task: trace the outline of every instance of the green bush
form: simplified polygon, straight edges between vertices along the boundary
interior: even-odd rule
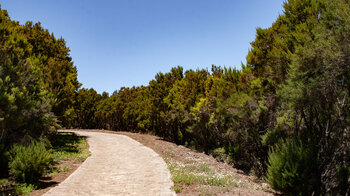
[[[274,128],[276,129],[269,129],[265,134],[261,136],[262,144],[265,146],[270,146],[272,147],[279,144],[279,143],[283,143],[283,140],[289,137],[286,131],[278,128]]]
[[[280,191],[286,194],[297,195],[311,195],[313,187],[312,186],[314,179],[312,178],[314,169],[316,166],[315,159],[311,152],[306,148],[299,144],[295,142],[287,142],[279,146],[275,147],[272,151],[269,152],[267,174],[266,179],[273,189]]]
[[[16,144],[13,146],[9,152],[9,166],[10,172],[17,180],[28,183],[36,183],[44,174],[45,170],[50,164],[52,160],[50,153],[47,151],[43,142],[32,141],[29,145],[25,146],[20,145]]]
[[[13,193],[8,195],[19,195],[23,196],[24,195],[28,195],[37,188],[35,185],[23,183],[24,184],[20,184],[16,185],[15,190],[12,192]]]

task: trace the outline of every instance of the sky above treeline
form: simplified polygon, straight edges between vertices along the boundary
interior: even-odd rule
[[[122,87],[128,87],[146,85],[159,72],[169,72],[172,66],[182,66],[185,70],[203,68],[210,70],[212,64],[229,67],[241,68],[241,63],[246,63],[246,56],[255,37],[255,31],[257,27],[266,28],[270,26],[282,12],[282,7],[284,0],[247,0],[243,1],[233,0],[78,0],[61,0],[57,1],[39,0],[1,0],[1,9],[7,9],[11,18],[23,24],[27,21],[39,22],[58,38],[63,37],[71,51],[71,55],[78,70],[78,80],[83,84],[82,88],[93,88],[100,93],[105,91],[111,94]]]

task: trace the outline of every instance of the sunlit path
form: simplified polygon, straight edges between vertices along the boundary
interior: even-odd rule
[[[161,157],[149,148],[126,136],[114,134],[78,131],[71,131],[81,135],[86,136],[89,144],[92,155],[69,177],[63,182],[44,195],[163,195],[176,195],[170,188],[173,184],[170,178],[170,174],[165,163]]]

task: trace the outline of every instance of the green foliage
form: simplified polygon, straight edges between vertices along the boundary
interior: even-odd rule
[[[241,70],[212,65],[211,71],[201,69],[184,71],[182,67],[173,67],[169,73],[158,73],[152,81],[146,86],[122,88],[111,95],[107,93],[99,94],[93,89],[77,89],[81,86],[77,79],[77,74],[64,39],[57,39],[38,23],[33,25],[30,21],[23,26],[11,20],[5,10],[1,10],[0,33],[0,41],[3,46],[0,51],[0,123],[1,141],[5,147],[27,135],[35,137],[55,129],[55,119],[49,111],[53,111],[63,125],[67,127],[96,128],[157,134],[167,140],[193,147],[206,153],[212,153],[246,172],[262,176],[268,170],[267,177],[276,189],[294,194],[322,194],[333,193],[343,195],[349,191],[349,181],[350,127],[350,71],[349,67],[350,45],[350,9],[349,2],[344,0],[288,0],[283,3],[284,11],[268,29],[257,28],[256,37],[247,56],[247,65],[243,65]],[[183,181],[190,184],[195,178],[189,174],[183,176]],[[304,165],[309,161],[315,164],[313,168]],[[270,148],[276,149],[268,154]],[[282,144],[292,140],[296,142]]]
[[[50,164],[52,160],[50,153],[47,150],[43,142],[32,141],[29,145],[25,146],[17,144],[13,145],[13,146],[9,152],[9,165],[10,173],[17,179],[23,182],[31,183],[35,183],[44,175],[45,169],[47,169]]]
[[[95,112],[97,112],[97,103],[101,100],[102,96],[98,94],[95,90],[91,89],[80,89],[77,94],[76,101],[76,108],[75,112],[76,116],[76,126],[80,128],[98,127],[97,126],[97,121],[95,117],[96,116]]]
[[[56,115],[63,125],[67,127],[74,126],[73,122],[75,117],[74,108],[76,92],[81,85],[77,79],[77,69],[73,64],[72,59],[70,56],[70,49],[67,47],[64,38],[56,39],[52,33],[50,34],[48,30],[43,28],[40,23],[33,24],[32,22],[28,22],[22,27],[21,26],[23,34],[27,37],[27,40],[31,47],[31,56],[35,57],[37,62],[38,71],[45,84],[46,90],[50,92],[50,102],[52,106],[52,112]]]
[[[348,190],[349,184],[345,178],[338,178],[338,172],[336,168],[348,168],[350,164],[349,159],[350,146],[347,144],[350,139],[349,128],[349,109],[350,100],[349,81],[344,78],[349,78],[350,70],[347,61],[350,54],[349,45],[343,43],[349,41],[350,19],[349,15],[350,7],[349,3],[345,1],[324,1],[318,19],[320,21],[311,25],[301,26],[298,32],[298,38],[305,43],[295,48],[290,68],[289,77],[285,84],[281,89],[279,93],[282,99],[283,108],[282,112],[292,114],[289,118],[288,122],[294,122],[293,136],[299,139],[303,144],[308,147],[317,154],[317,158],[320,184],[315,184],[314,189],[323,193],[332,192],[332,193],[343,194]]]
[[[280,129],[276,128],[277,129],[269,130],[262,136],[261,135],[262,143],[263,145],[268,146],[274,146],[281,143],[286,139],[288,138],[288,135],[285,130]]]
[[[32,191],[36,189],[36,186],[32,184],[21,183],[17,183],[9,180],[7,179],[0,179],[0,191],[2,195],[27,195],[31,193]]]
[[[179,193],[182,189],[182,187],[177,185],[178,186],[174,186],[173,189],[176,193]]]
[[[313,175],[315,171],[317,164],[314,157],[308,149],[299,144],[295,142],[288,142],[280,146],[276,146],[273,150],[269,152],[268,167],[267,172],[266,179],[273,188],[284,193],[294,195],[311,195],[312,191],[312,185],[314,180]]]
[[[57,116],[64,126],[69,126],[74,120],[74,105],[76,93],[81,84],[77,80],[77,71],[69,55],[70,49],[66,47],[64,39],[57,39],[38,23],[27,22],[25,25],[21,25],[17,22],[11,20],[6,10],[0,10],[0,32],[1,30],[0,42],[2,46],[0,53],[0,122],[1,130],[6,137],[8,133],[19,132],[13,129],[27,130],[32,134],[41,135],[41,132],[46,132],[54,130],[57,126],[56,121],[51,112],[51,111]],[[13,128],[9,125],[18,125]],[[28,120],[32,124],[26,124]],[[13,137],[18,138],[17,134]],[[16,123],[11,121],[19,121]],[[24,135],[22,132],[18,134]]]
[[[0,45],[2,46],[0,50],[0,141],[2,147],[0,154],[4,154],[12,144],[27,139],[24,137],[33,138],[38,138],[42,135],[47,135],[53,133],[58,126],[56,118],[51,111],[51,106],[52,100],[50,90],[46,85],[45,77],[43,76],[42,69],[43,65],[38,56],[34,55],[33,50],[33,46],[28,39],[28,34],[25,33],[25,27],[10,19],[6,10],[0,10]],[[6,176],[7,170],[7,160],[1,157],[1,175]]]
[[[186,184],[190,185],[195,183],[199,185],[223,186],[229,186],[236,187],[243,186],[237,181],[236,177],[230,174],[220,173],[209,168],[208,165],[204,164],[196,165],[199,163],[190,161],[183,166],[175,163],[169,164],[169,169],[172,175],[172,179],[176,185]]]
[[[77,134],[66,132],[58,132],[52,136],[51,141],[52,147],[50,151],[54,164],[50,168],[46,176],[53,177],[59,173],[68,171],[70,168],[63,162],[62,164],[61,162],[68,159],[70,160],[73,159],[74,161],[83,162],[91,155],[89,150],[89,146],[86,140],[86,137],[75,135]]]
[[[58,132],[53,136],[52,141],[52,145],[51,156],[55,162],[57,162],[66,158],[73,158],[77,161],[81,161],[85,160],[89,155],[90,157],[90,153],[88,149],[89,148],[85,137],[81,136],[77,136],[76,134],[72,133],[64,133]]]
[[[20,184],[16,185],[15,189],[11,195],[28,195],[37,188],[36,187],[36,186],[32,184],[28,184],[24,183],[22,184]]]
[[[32,47],[23,33],[21,33],[23,27],[17,23],[10,20],[5,10],[0,10],[0,31],[4,33],[0,37],[0,42],[2,46],[0,50],[0,126],[1,136],[0,141],[5,143],[8,146],[17,141],[27,134],[33,137],[38,137],[43,134],[47,134],[54,131],[57,126],[55,117],[52,115],[49,94],[45,86],[40,70],[38,59],[32,55]]]

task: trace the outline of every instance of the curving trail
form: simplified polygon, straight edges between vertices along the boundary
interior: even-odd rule
[[[159,195],[163,196],[170,195],[175,195],[174,191],[170,190],[174,183],[171,180],[171,176],[163,159],[151,149],[126,136],[122,135],[94,132],[75,131],[68,131],[73,132],[79,135],[88,136],[87,140],[90,146],[91,156],[70,176],[60,184],[44,194],[49,196],[54,195],[131,195]]]

